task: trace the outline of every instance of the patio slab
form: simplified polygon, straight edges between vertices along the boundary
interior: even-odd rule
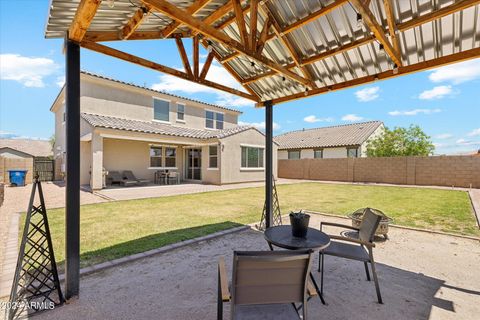
[[[385,304],[376,303],[374,284],[366,281],[362,263],[357,263],[332,257],[326,257],[325,295],[328,305],[323,306],[317,298],[309,302],[309,314],[311,319],[472,319],[480,313],[480,274],[477,269],[480,264],[480,241],[476,240],[392,227],[390,233],[390,240],[378,244],[375,250],[381,289]],[[81,298],[55,310],[39,315],[36,319],[214,319],[216,315],[217,273],[216,264],[220,256],[226,257],[228,271],[231,276],[231,262],[233,250],[269,250],[262,233],[252,230],[247,230],[191,245],[81,277]],[[344,219],[315,215],[310,225],[318,226],[320,220],[346,223]],[[275,314],[275,319],[283,319],[282,315]],[[259,319],[267,319],[266,315],[260,315]],[[225,318],[229,318],[227,306]],[[315,271],[317,279],[319,274]]]

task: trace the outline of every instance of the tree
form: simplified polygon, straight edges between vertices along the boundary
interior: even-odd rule
[[[384,157],[407,156],[427,156],[433,154],[435,148],[429,136],[423,132],[423,130],[417,125],[410,125],[409,128],[396,127],[392,130],[386,127],[384,133],[369,141],[367,148],[367,157]]]
[[[55,137],[55,133],[54,135],[53,133],[49,139],[50,144],[53,152],[54,152],[54,148],[56,140]]]

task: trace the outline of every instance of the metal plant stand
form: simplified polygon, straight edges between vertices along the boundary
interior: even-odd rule
[[[273,220],[273,225],[271,226],[277,226],[282,225],[281,211],[280,208],[278,197],[275,180],[274,176],[272,174],[273,188],[273,202],[272,206]],[[260,224],[256,225],[257,229],[261,230],[265,230],[266,228],[266,202],[265,202],[262,214]]]
[[[37,175],[33,185],[27,213],[14,279],[12,286],[9,303],[9,308],[6,308],[6,319],[16,319],[37,312],[53,308],[64,303],[64,298],[62,294],[56,265],[43,194],[42,187]],[[38,189],[39,202],[38,206],[34,205],[35,196]]]

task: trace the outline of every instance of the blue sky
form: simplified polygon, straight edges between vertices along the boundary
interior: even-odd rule
[[[275,134],[297,129],[352,123],[357,121],[380,120],[390,127],[418,124],[430,135],[437,147],[436,153],[456,153],[473,151],[480,148],[480,58],[460,64],[349,89],[278,105],[274,110]],[[4,137],[19,137],[48,138],[54,131],[53,115],[49,111],[51,104],[58,93],[64,78],[64,58],[61,39],[43,39],[49,0],[22,0],[22,15],[10,14],[18,10],[17,2],[0,0],[0,135]],[[81,59],[82,69],[121,80],[171,92],[209,102],[235,107],[244,112],[239,121],[262,127],[264,118],[263,109],[256,109],[246,100],[197,85],[181,81],[154,71],[83,49]],[[158,41],[139,41],[112,43],[108,44],[114,47],[166,65],[181,68],[182,64],[173,40]],[[233,87],[240,87],[218,64],[214,64],[210,70],[208,78]],[[191,46],[188,39],[185,44],[189,55]],[[206,52],[201,52],[201,57],[205,58]]]

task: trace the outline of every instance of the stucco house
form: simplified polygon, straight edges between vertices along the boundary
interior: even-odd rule
[[[276,136],[275,140],[278,144],[278,160],[289,159],[330,158],[362,157],[366,157],[366,152],[368,141],[384,132],[384,124],[380,121],[365,122],[350,124],[299,130],[290,132]]]
[[[140,179],[148,179],[153,182],[155,172],[159,170],[177,171],[182,181],[197,182],[213,184],[225,184],[264,180],[264,164],[265,138],[262,132],[252,126],[238,126],[239,111],[158,91],[86,72],[81,72],[81,184],[89,184],[93,190],[104,187],[104,172],[130,170]],[[65,156],[65,87],[63,87],[54,102],[50,110],[55,114],[55,137],[54,156],[63,169]],[[276,176],[276,165],[273,172]]]

